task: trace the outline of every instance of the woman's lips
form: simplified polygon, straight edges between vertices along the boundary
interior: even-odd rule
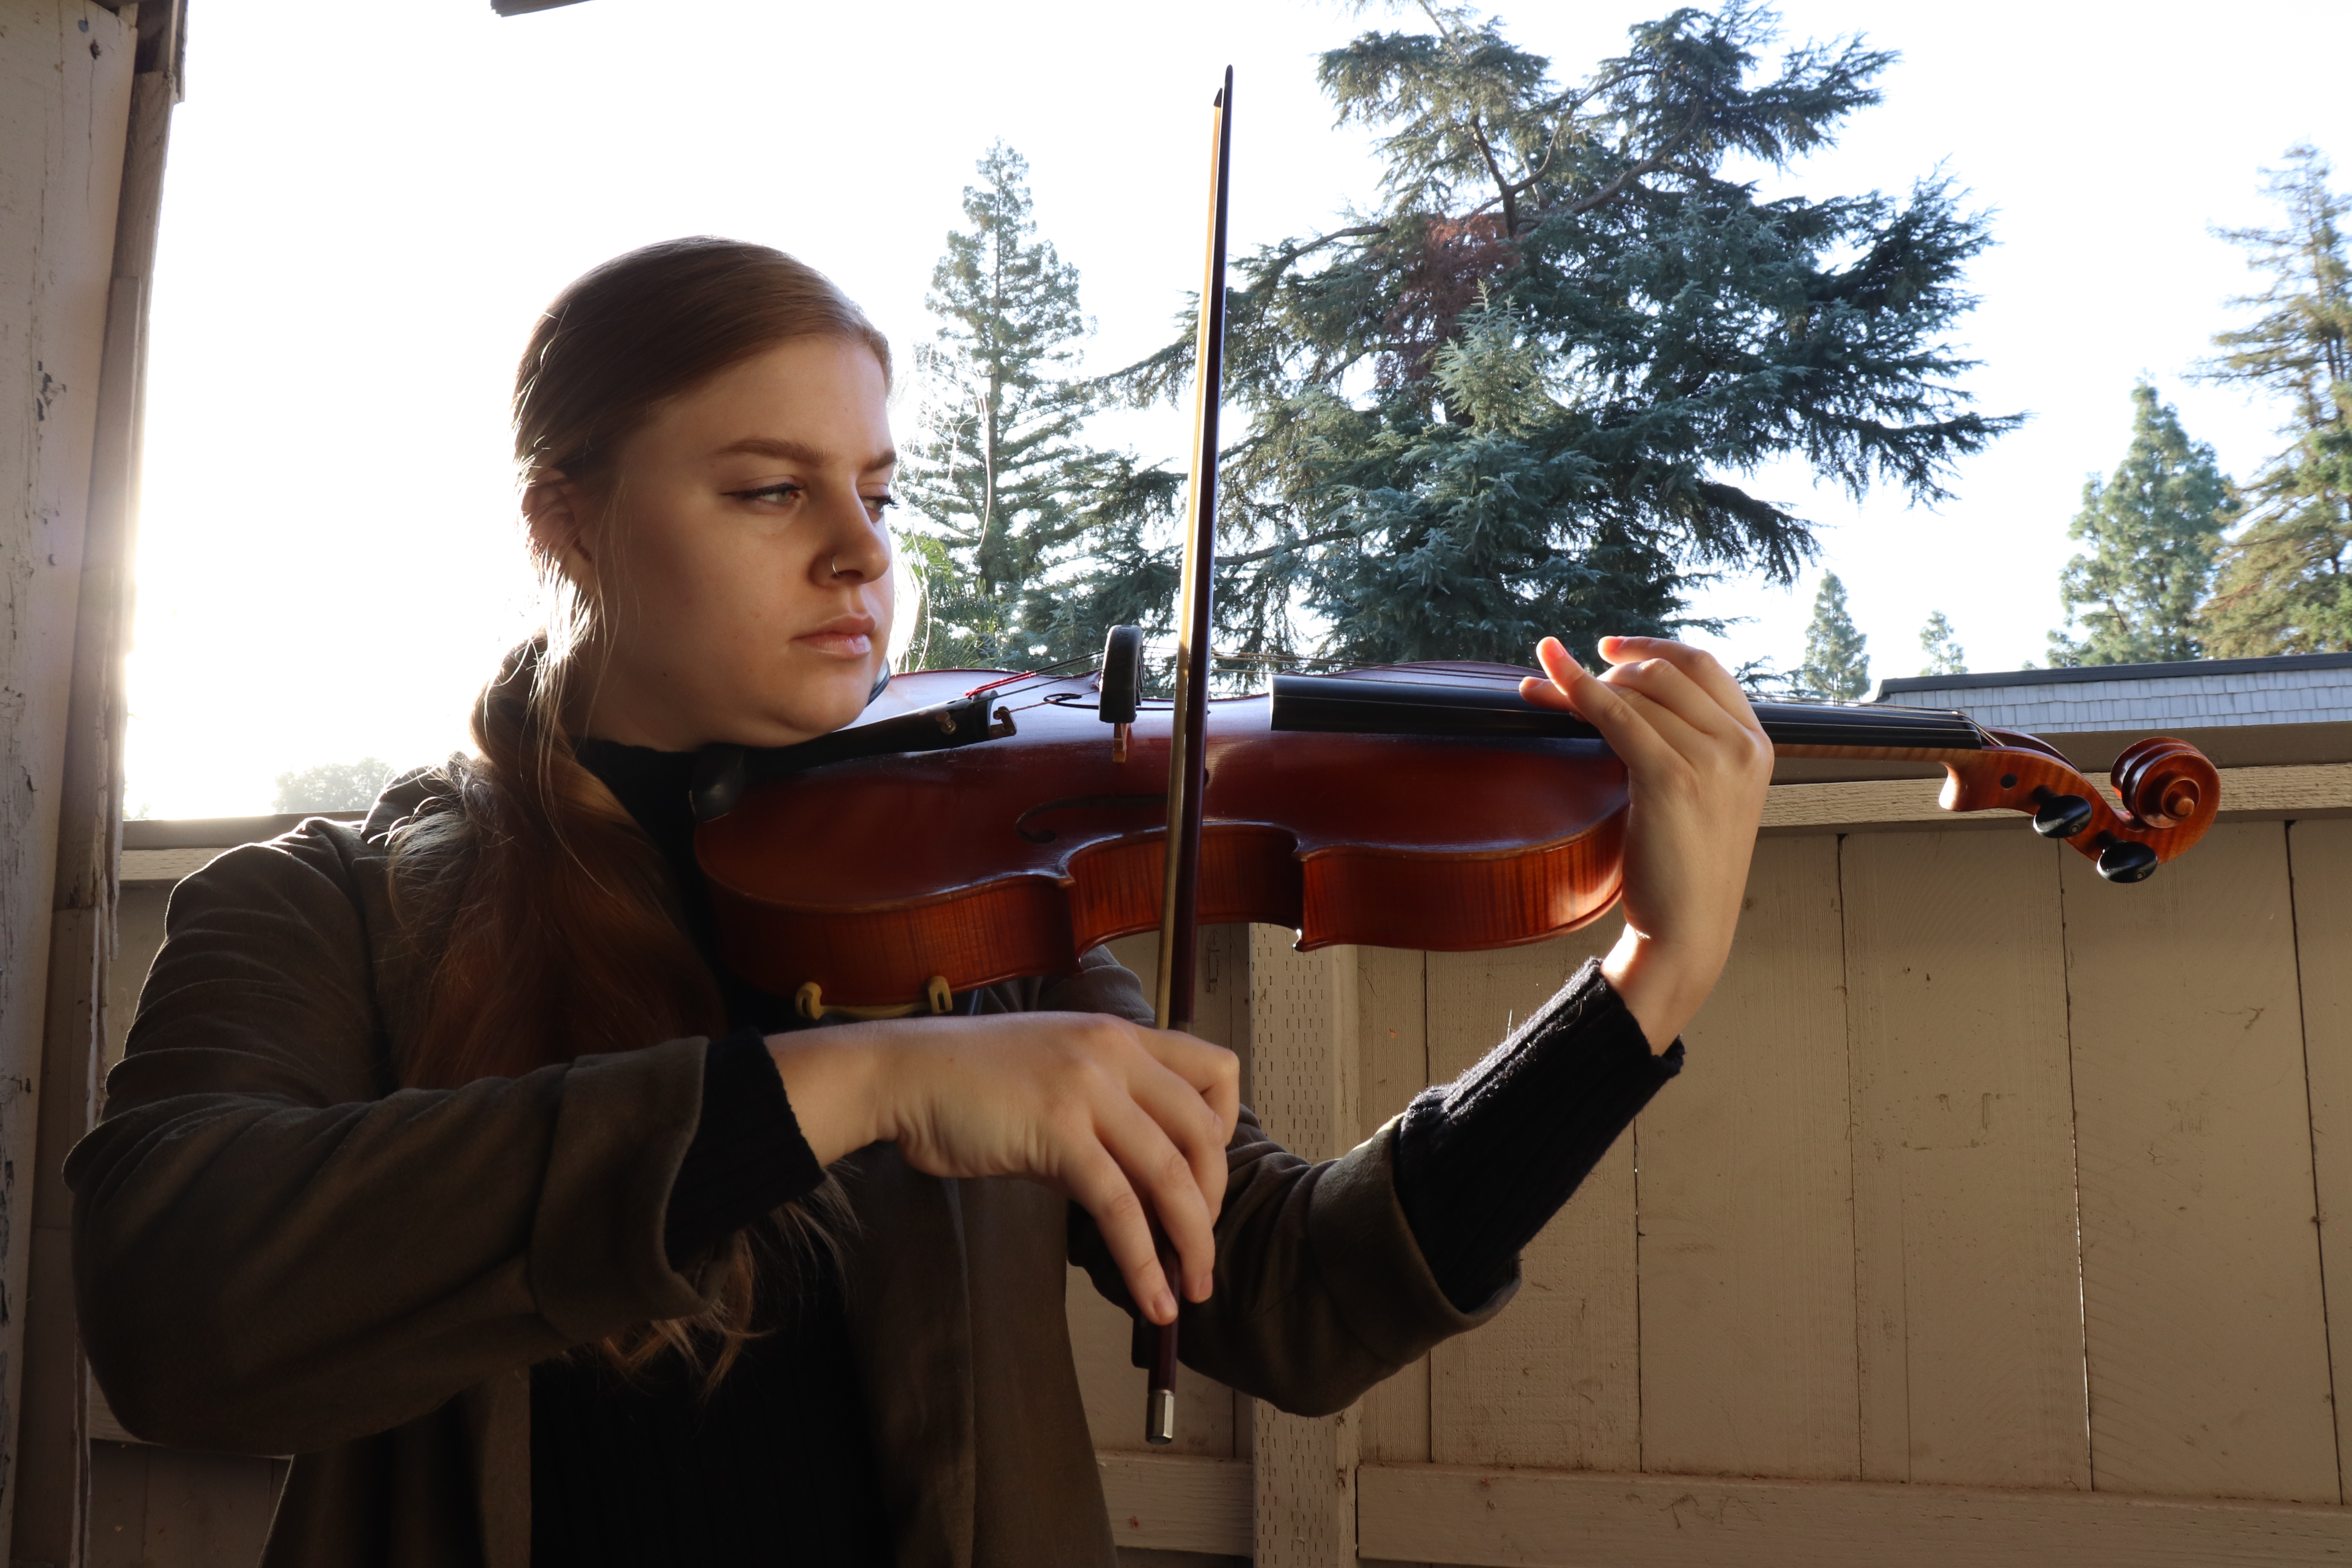
[[[845,658],[861,658],[870,655],[875,621],[869,616],[839,616],[793,639],[794,643],[821,654]]]

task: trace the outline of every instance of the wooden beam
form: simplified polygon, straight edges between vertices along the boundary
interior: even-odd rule
[[[127,100],[109,298],[79,570],[58,819],[52,933],[34,1194],[34,1238],[26,1289],[25,1370],[13,1549],[17,1560],[71,1564],[81,1559],[89,1490],[85,1371],[75,1317],[70,1241],[71,1199],[62,1173],[63,1160],[94,1119],[106,1037],[105,1009],[115,931],[127,702],[123,668],[129,639],[143,412],[148,304],[175,80],[169,61],[131,79]],[[118,23],[118,37],[90,47],[127,73],[136,54],[138,33]]]
[[[1898,828],[2019,828],[2021,819],[2011,813],[1952,814],[1937,805],[1940,780],[1914,779],[1775,785],[1768,796],[1762,826],[1769,835]],[[198,868],[222,848],[276,836],[313,815],[352,820],[350,813],[299,813],[246,818],[131,823],[124,828],[122,877],[135,882],[170,881]],[[2224,820],[2352,817],[2352,763],[2222,770]]]
[[[2352,1552],[2352,1512],[2337,1507],[2153,1498],[2065,1490],[2001,1490],[1885,1483],[1731,1479],[1686,1476],[1493,1470],[1467,1466],[1365,1466],[1360,1478],[1360,1533],[1364,1556],[1493,1568],[1979,1568],[1988,1563],[2064,1563],[2069,1568],[2226,1568],[2343,1563]]]
[[[1775,785],[1769,793],[1762,826],[1766,833],[1841,831],[1911,826],[1937,828],[1976,826],[2017,830],[2021,819],[2013,813],[1993,812],[1959,815],[1944,811],[1937,803],[1942,786],[1940,779],[1894,780]],[[2352,763],[2221,769],[2221,816],[2231,821],[2352,815]]]
[[[1253,1552],[1255,1500],[1252,1467],[1248,1460],[1098,1450],[1097,1456],[1114,1538],[1119,1548],[1189,1552],[1246,1557]]]
[[[85,1024],[93,998],[98,910],[79,911],[64,924],[65,949],[53,952],[61,802],[68,768],[79,620],[98,461],[113,449],[102,421],[110,322],[136,313],[111,287],[134,58],[131,30],[113,13],[82,0],[17,0],[0,31],[0,212],[37,219],[0,224],[0,358],[12,371],[0,384],[0,573],[8,584],[0,614],[0,1300],[13,1304],[0,1325],[0,1561],[78,1561],[81,1479],[79,1414],[58,1197],[40,1190],[39,1112],[45,1101],[73,1100],[79,1073],[52,1085],[44,1051],[59,1028]],[[26,1288],[37,1249],[49,1284],[37,1301]],[[52,1348],[35,1363],[28,1321]],[[69,992],[53,1000],[53,976]],[[49,1462],[27,1467],[28,1449]]]

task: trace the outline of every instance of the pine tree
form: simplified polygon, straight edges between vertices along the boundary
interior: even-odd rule
[[[1958,642],[1954,629],[1941,610],[1932,611],[1921,632],[1920,645],[1928,660],[1919,672],[1922,677],[1968,674],[1965,652]]]
[[[1907,195],[1762,200],[1727,162],[1788,163],[1830,142],[1849,115],[1878,100],[1874,81],[1893,58],[1852,40],[1792,49],[1772,73],[1759,69],[1774,18],[1746,0],[1710,13],[1686,8],[1632,30],[1629,50],[1570,87],[1470,9],[1433,4],[1431,32],[1370,32],[1322,57],[1321,81],[1343,120],[1378,129],[1386,171],[1380,207],[1339,227],[1268,246],[1239,260],[1228,307],[1228,395],[1250,419],[1226,457],[1222,643],[1253,654],[1286,652],[1314,637],[1323,652],[1364,660],[1447,656],[1525,661],[1537,636],[1555,631],[1588,651],[1598,634],[1689,627],[1686,590],[1714,574],[1751,569],[1788,583],[1813,552],[1806,519],[1732,482],[1741,470],[1790,453],[1854,494],[1879,479],[1933,500],[1950,465],[2015,423],[1968,412],[1947,330],[1970,304],[1959,273],[1988,236],[1947,184],[1929,180]],[[1190,335],[1108,382],[1137,400],[1183,395],[1192,370]]]
[[[1850,617],[1844,587],[1834,573],[1824,573],[1814,603],[1812,617],[1807,628],[1803,660],[1794,673],[1795,694],[1810,700],[1853,701],[1867,694],[1870,685],[1865,638]]]
[[[2154,387],[2143,382],[2133,390],[2133,435],[2126,456],[2107,481],[2088,478],[2068,536],[2091,546],[2068,563],[2062,574],[2061,594],[2070,624],[2080,623],[2085,635],[2077,640],[2054,630],[2048,638],[2053,667],[2190,660],[2204,656],[2196,615],[2211,580],[2214,558],[2237,509],[2231,487],[2208,444],[2189,440],[2173,406],[2160,402]]]
[[[1024,159],[1000,142],[977,163],[981,181],[962,193],[968,230],[950,232],[925,302],[940,322],[937,337],[916,350],[925,398],[902,471],[901,489],[919,521],[906,542],[925,586],[927,625],[916,646],[921,662],[931,667],[997,668],[1024,661],[1039,638],[1028,625],[1047,576],[1087,526],[1073,506],[1097,460],[1076,439],[1090,397],[1069,374],[1089,326],[1080,312],[1077,272],[1036,236]]]
[[[282,813],[364,810],[371,806],[395,770],[383,759],[368,756],[352,763],[322,764],[278,774],[273,811]]]
[[[2288,210],[2284,229],[2229,231],[2224,236],[2247,249],[2252,268],[2270,277],[2263,292],[2235,301],[2263,312],[2252,325],[2216,335],[2222,355],[2205,373],[2213,379],[2264,388],[2286,401],[2290,417],[2280,432],[2291,443],[2246,486],[2247,526],[2223,548],[2215,591],[2203,610],[2207,639],[2219,656],[2249,656],[2352,649],[2352,265],[2342,227],[2347,202],[2329,189],[2330,165],[2315,148],[2303,144],[2290,150],[2288,168],[2272,174],[2268,189]]]

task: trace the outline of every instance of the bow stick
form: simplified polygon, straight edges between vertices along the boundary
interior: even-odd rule
[[[1233,70],[1227,67],[1222,89],[1213,100],[1207,251],[1200,301],[1194,390],[1194,443],[1178,618],[1178,650],[1167,796],[1167,830],[1160,953],[1155,989],[1156,1023],[1163,1029],[1184,1029],[1192,1023],[1198,918],[1198,889],[1205,766],[1205,721],[1211,660],[1220,399],[1226,300],[1224,285]],[[1174,1321],[1158,1328],[1147,1399],[1146,1435],[1149,1443],[1164,1446],[1173,1439],[1178,1331]],[[1170,1252],[1162,1250],[1173,1296],[1182,1301]]]

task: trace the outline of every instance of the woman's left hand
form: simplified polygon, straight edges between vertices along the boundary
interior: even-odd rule
[[[1599,649],[1613,667],[1599,679],[1585,671],[1557,639],[1547,637],[1536,650],[1549,680],[1526,679],[1520,690],[1531,702],[1574,711],[1596,727],[1627,766],[1631,796],[1624,848],[1623,935],[1602,966],[1604,974],[1656,1049],[1674,1040],[1710,993],[1727,958],[1745,893],[1748,868],[1774,760],[1773,749],[1736,682],[1713,657],[1678,642],[1653,637],[1603,637]]]

